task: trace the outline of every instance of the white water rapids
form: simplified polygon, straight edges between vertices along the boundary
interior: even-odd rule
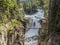
[[[35,40],[30,37],[36,36],[35,37],[39,36],[38,32],[40,27],[41,29],[42,27],[39,21],[40,20],[45,18],[44,15],[44,11],[42,10],[36,9],[39,11],[37,12],[36,13],[32,15],[27,15],[26,13],[25,17],[28,18],[34,19],[33,20],[33,22],[31,23],[33,23],[30,28],[25,34],[26,41],[25,39],[24,45],[37,45],[38,43],[38,39]],[[35,27],[34,25],[35,22]]]

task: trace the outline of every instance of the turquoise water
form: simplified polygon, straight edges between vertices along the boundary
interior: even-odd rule
[[[20,0],[20,2],[28,2],[26,1],[31,2],[34,0]]]

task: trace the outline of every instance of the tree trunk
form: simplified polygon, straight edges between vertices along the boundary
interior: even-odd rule
[[[60,29],[59,27],[60,25],[59,21],[60,22],[59,18],[60,20],[59,16],[60,18],[60,6],[59,8],[60,2],[59,4],[60,0],[54,0],[52,1],[50,0],[50,4],[49,13],[49,20],[48,18],[49,22],[48,27],[50,34],[52,31],[52,33],[56,32],[60,32],[59,28]]]
[[[59,28],[60,27],[60,18],[59,18],[60,17],[60,0],[50,0],[50,4],[49,4],[49,15],[48,15],[48,30],[49,30],[49,39],[51,39],[51,44],[54,44],[55,45],[54,43],[57,40],[58,37],[57,38],[55,38],[57,34],[57,35],[60,34],[60,28]],[[59,41],[60,39],[58,39]],[[55,39],[54,39],[55,38]]]

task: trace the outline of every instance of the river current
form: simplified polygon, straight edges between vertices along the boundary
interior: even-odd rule
[[[32,24],[30,28],[25,34],[25,39],[26,39],[24,43],[24,45],[37,45],[38,43],[38,39],[39,33],[38,35],[39,28],[43,28],[42,27],[39,21],[40,20],[45,18],[44,15],[44,11],[41,9],[42,10],[38,9],[36,10],[39,11],[31,15],[29,15],[25,14],[26,19],[27,18],[29,18],[33,19],[33,20]],[[34,24],[35,22],[35,26]]]

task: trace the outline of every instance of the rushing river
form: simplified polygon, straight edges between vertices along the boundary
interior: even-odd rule
[[[39,28],[43,28],[42,27],[39,21],[39,20],[44,19],[44,11],[42,10],[37,9],[38,13],[37,11],[36,13],[32,15],[27,15],[26,13],[25,17],[28,18],[34,19],[33,20],[32,24],[30,28],[25,34],[25,40],[26,38],[24,45],[37,45],[38,43],[38,39],[39,33],[38,35]]]

